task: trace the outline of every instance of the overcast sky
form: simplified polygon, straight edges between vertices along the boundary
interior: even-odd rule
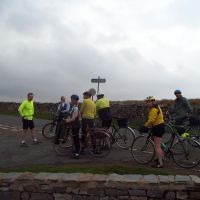
[[[97,89],[97,85],[90,82],[91,78],[101,77],[106,79],[106,83],[100,85],[100,92],[105,94],[111,100],[143,99],[147,96],[153,95],[160,99],[166,98],[170,99],[174,98],[173,89],[181,89],[184,96],[191,98],[200,98],[200,88],[200,11],[200,0],[39,0],[0,0],[0,101],[21,101],[29,90],[35,93],[35,101],[48,102],[56,102],[62,94],[68,97],[74,92],[82,96],[83,91],[93,87]]]

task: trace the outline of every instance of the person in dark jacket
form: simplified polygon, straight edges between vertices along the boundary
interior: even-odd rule
[[[192,113],[193,109],[191,105],[188,100],[184,97],[182,95],[180,90],[176,90],[175,89],[174,94],[176,97],[174,104],[174,108],[175,120],[176,125],[185,125],[185,123],[188,123],[188,118]],[[178,130],[179,134],[185,133],[184,132],[184,128],[181,128]]]

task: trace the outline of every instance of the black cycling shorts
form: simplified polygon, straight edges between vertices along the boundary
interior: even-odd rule
[[[152,128],[152,132],[153,136],[160,137],[162,137],[165,132],[165,127],[164,123],[157,125],[153,127]]]
[[[25,129],[25,130],[29,128],[29,129],[33,129],[34,128],[34,124],[33,120],[30,120],[22,119],[23,125],[23,129]]]

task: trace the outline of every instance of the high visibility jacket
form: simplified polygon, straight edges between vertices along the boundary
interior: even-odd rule
[[[162,111],[160,107],[156,105],[157,106],[155,106],[151,108],[150,109],[148,115],[148,120],[145,124],[145,128],[146,127],[152,126],[151,127],[164,123],[163,115]]]
[[[27,99],[23,101],[19,107],[18,110],[21,117],[28,120],[32,120],[33,119],[34,111],[34,106],[33,101],[28,101],[28,99]]]
[[[81,117],[84,118],[90,119],[94,119],[96,115],[96,106],[94,102],[90,99],[84,99],[82,104],[81,105],[80,114],[81,112]]]
[[[107,98],[102,98],[96,101],[96,107],[97,111],[103,108],[104,108],[110,107],[109,100]]]

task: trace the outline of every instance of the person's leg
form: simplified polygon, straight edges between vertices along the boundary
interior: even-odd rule
[[[156,136],[153,137],[153,138],[155,145],[156,156],[157,156],[159,164],[161,165],[159,166],[163,166],[163,152],[160,146],[160,144],[161,138]]]
[[[31,135],[33,142],[37,142],[37,139],[35,133],[34,123],[33,120],[28,120],[28,125],[31,131]]]
[[[77,158],[79,156],[80,148],[79,131],[80,127],[78,125],[74,125],[72,128],[72,133],[74,142],[75,152],[75,158]]]
[[[26,137],[28,129],[28,124],[27,120],[23,119],[22,118],[23,128],[21,139],[21,145],[23,146],[27,146],[26,143]]]

